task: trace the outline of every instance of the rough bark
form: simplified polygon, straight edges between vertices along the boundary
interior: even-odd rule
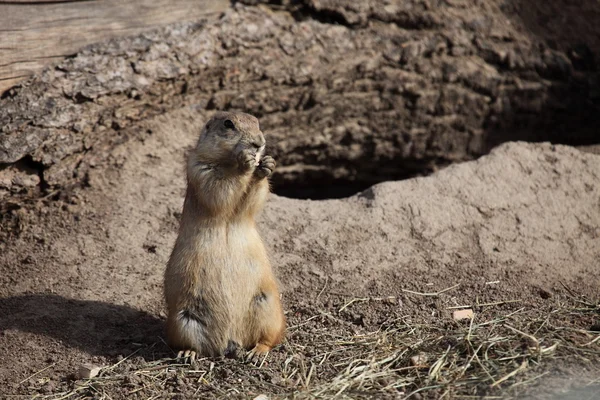
[[[110,148],[131,137],[144,138],[138,121],[184,106],[200,110],[235,109],[258,115],[281,167],[274,177],[275,189],[282,194],[323,197],[332,193],[314,190],[315,185],[328,184],[338,195],[376,182],[427,173],[449,163],[471,159],[488,152],[493,145],[508,140],[548,140],[576,145],[598,141],[597,128],[600,116],[600,93],[598,89],[597,40],[590,34],[557,43],[545,38],[543,29],[537,27],[537,36],[528,31],[519,2],[410,1],[364,2],[308,1],[266,6],[235,6],[221,18],[176,25],[135,37],[117,39],[91,47],[49,69],[27,83],[6,93],[0,103],[0,163],[12,164],[0,174],[16,174],[44,192],[84,183],[89,168],[110,157]],[[584,2],[582,20],[589,22],[600,8],[597,3]],[[600,28],[581,22],[592,34]],[[13,191],[24,190],[11,182]]]
[[[131,1],[111,0],[96,1],[80,0],[13,0],[0,2],[0,94],[34,73],[40,72],[47,65],[77,53],[84,46],[118,36],[138,34],[146,30],[171,23],[185,21],[193,21],[207,14],[225,10],[230,5],[228,0],[135,0]]]

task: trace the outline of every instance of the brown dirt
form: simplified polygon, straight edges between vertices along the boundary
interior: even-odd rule
[[[515,300],[520,302],[475,308],[481,321],[522,310],[509,323],[531,333],[543,328],[536,321],[565,302],[574,302],[564,287],[574,288],[578,299],[596,299],[600,277],[598,266],[600,255],[600,193],[597,185],[600,157],[562,146],[511,144],[478,161],[451,167],[431,177],[378,185],[347,200],[309,201],[272,197],[260,222],[282,284],[290,331],[287,343],[271,354],[267,368],[259,369],[233,361],[217,362],[208,383],[199,385],[194,376],[173,370],[157,392],[150,379],[134,372],[154,360],[173,356],[164,342],[161,275],[173,243],[184,190],[183,153],[198,132],[204,115],[186,108],[146,122],[140,129],[154,133],[114,149],[108,165],[90,170],[88,187],[62,193],[58,200],[44,199],[10,212],[19,227],[2,246],[0,318],[2,363],[0,385],[5,394],[60,393],[78,386],[72,375],[83,362],[110,366],[134,354],[111,372],[118,377],[113,385],[98,387],[97,391],[119,399],[134,391],[140,399],[154,394],[193,393],[221,396],[240,378],[239,397],[261,392],[283,394],[305,389],[304,384],[285,379],[286,362],[318,365],[325,353],[338,347],[315,339],[324,333],[345,340],[405,321],[452,335],[461,326],[451,321],[449,307]],[[558,359],[545,361],[530,370],[532,375],[550,371],[552,378],[580,374],[586,377],[598,372],[594,364],[583,363],[565,348]],[[311,385],[324,384],[349,363],[334,357],[315,369]],[[569,328],[585,332],[595,323],[593,311],[568,322]],[[405,291],[434,292],[459,284],[446,295],[430,298]],[[598,345],[584,356],[597,360]],[[548,322],[556,327],[566,316],[560,315]],[[341,310],[353,297],[364,299]],[[210,361],[202,361],[200,370],[209,371]],[[79,394],[94,397],[94,390],[87,388]],[[585,334],[571,339],[579,345],[585,338]],[[22,383],[27,377],[43,369],[41,373]],[[478,394],[490,390],[472,388]]]
[[[573,143],[589,143],[597,114],[596,65],[576,64],[568,55],[569,36],[551,49],[538,47],[547,32],[538,24],[533,37],[527,31],[533,10],[513,2],[501,10],[492,1],[470,6],[457,1],[415,2],[411,9],[341,7],[342,1],[298,2],[271,7],[291,9],[295,17],[250,6],[195,27],[179,26],[140,38],[123,39],[89,49],[3,97],[1,154],[8,163],[0,171],[0,396],[69,398],[190,398],[276,396],[329,397],[339,392],[350,398],[404,398],[459,398],[464,395],[546,399],[596,395],[600,361],[598,286],[600,282],[600,156],[560,145],[509,143],[476,161],[450,166],[429,177],[382,183],[346,199],[314,201],[272,196],[259,222],[281,281],[289,328],[287,342],[272,352],[262,368],[231,360],[201,360],[195,368],[168,365],[172,352],[164,342],[161,275],[175,238],[184,188],[183,155],[212,109],[241,109],[258,115],[282,167],[276,181],[281,192],[301,197],[318,192],[317,184],[348,184],[351,190],[382,180],[421,173],[486,153],[491,145],[511,138],[564,140],[571,131]],[[84,362],[106,367],[97,381],[76,380],[75,371]],[[470,305],[477,315],[472,325],[451,320],[452,307]],[[421,352],[429,356],[424,369],[411,368],[410,357]],[[492,383],[522,365],[527,368],[493,388]],[[356,378],[369,369],[380,368],[378,378]],[[582,22],[583,39],[593,37],[594,27]],[[306,57],[289,56],[310,42]],[[149,81],[143,90],[133,82],[142,78]],[[589,39],[585,45],[595,51],[597,43]],[[267,58],[249,62],[258,52]],[[441,359],[439,373],[430,369]],[[561,62],[570,65],[565,78]],[[507,28],[507,14],[516,28]]]

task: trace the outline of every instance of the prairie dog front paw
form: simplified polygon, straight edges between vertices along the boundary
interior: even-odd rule
[[[237,157],[238,165],[240,171],[245,172],[250,170],[256,166],[256,154],[252,150],[246,149],[239,152]]]
[[[275,168],[276,164],[275,160],[271,156],[265,155],[260,161],[256,170],[255,171],[255,175],[261,179],[270,176]]]

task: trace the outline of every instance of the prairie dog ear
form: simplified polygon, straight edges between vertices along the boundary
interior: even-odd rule
[[[211,118],[205,123],[201,131],[201,135],[202,135],[209,131],[213,122],[213,119]]]
[[[206,139],[209,133],[214,122],[214,118],[211,118],[206,122],[202,128],[198,137],[198,141],[197,144],[199,144],[204,140]]]
[[[208,130],[206,126],[206,125],[201,129],[200,133],[197,138],[196,144],[196,148],[198,148],[203,141],[205,140]]]

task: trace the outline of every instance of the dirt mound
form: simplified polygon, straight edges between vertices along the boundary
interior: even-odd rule
[[[506,324],[539,340],[539,357],[522,372],[523,379],[544,373],[561,384],[576,371],[582,378],[597,373],[595,365],[580,362],[581,357],[597,361],[598,343],[582,346],[593,339],[593,303],[600,281],[599,188],[600,157],[567,147],[518,143],[505,145],[478,161],[452,166],[431,177],[384,183],[345,200],[309,201],[272,196],[260,222],[274,264],[282,282],[285,308],[290,322],[288,341],[260,369],[235,362],[202,361],[197,370],[162,365],[160,360],[173,355],[164,343],[161,275],[176,235],[184,191],[183,150],[193,143],[204,116],[189,107],[143,123],[143,129],[153,133],[115,148],[108,166],[89,170],[88,186],[11,211],[19,229],[1,246],[0,283],[0,349],[3,355],[0,373],[0,389],[4,394],[105,393],[112,398],[177,394],[212,396],[235,395],[245,397],[262,392],[284,395],[292,392],[330,394],[349,382],[345,392],[354,397],[368,396],[372,389],[392,397],[434,384],[430,396],[441,396],[444,387],[452,393],[498,393],[485,382],[464,386],[449,376],[412,376],[409,357],[420,351],[429,353],[428,368],[451,347],[461,343],[469,327],[452,321],[451,311],[468,305],[476,311],[478,337],[512,336]],[[534,356],[507,354],[523,345],[525,336],[513,333],[511,341],[495,343],[507,352],[503,361],[485,346],[496,367],[493,380]],[[385,376],[362,387],[343,373],[350,364],[358,368],[372,358],[389,359]],[[90,362],[105,366],[102,380],[85,382],[72,379],[78,365]],[[473,353],[451,350],[456,363],[466,363]],[[205,371],[204,384],[193,371]],[[575,304],[572,310],[565,311],[564,304]]]
[[[560,146],[515,144],[510,143],[495,150],[488,156],[474,163],[451,166],[432,177],[377,185],[348,200],[304,203],[283,198],[274,200],[264,222],[271,232],[278,232],[281,226],[294,234],[284,243],[280,234],[271,236],[275,249],[294,254],[310,250],[315,255],[313,266],[304,258],[304,275],[322,275],[318,272],[329,264],[334,274],[329,276],[336,287],[350,286],[346,289],[365,297],[375,283],[387,282],[387,273],[397,277],[389,290],[402,281],[412,289],[424,289],[410,286],[422,281],[417,276],[429,281],[438,279],[442,282],[458,267],[465,275],[460,278],[473,282],[503,280],[509,277],[525,285],[553,286],[557,281],[578,281],[595,274],[600,258],[600,224],[598,204],[600,192],[595,184],[600,177],[600,158],[583,154],[576,150]],[[303,279],[300,286],[319,287],[319,282],[307,282]],[[353,274],[366,289],[357,292],[357,284]],[[523,288],[518,285],[514,289],[518,294]]]

